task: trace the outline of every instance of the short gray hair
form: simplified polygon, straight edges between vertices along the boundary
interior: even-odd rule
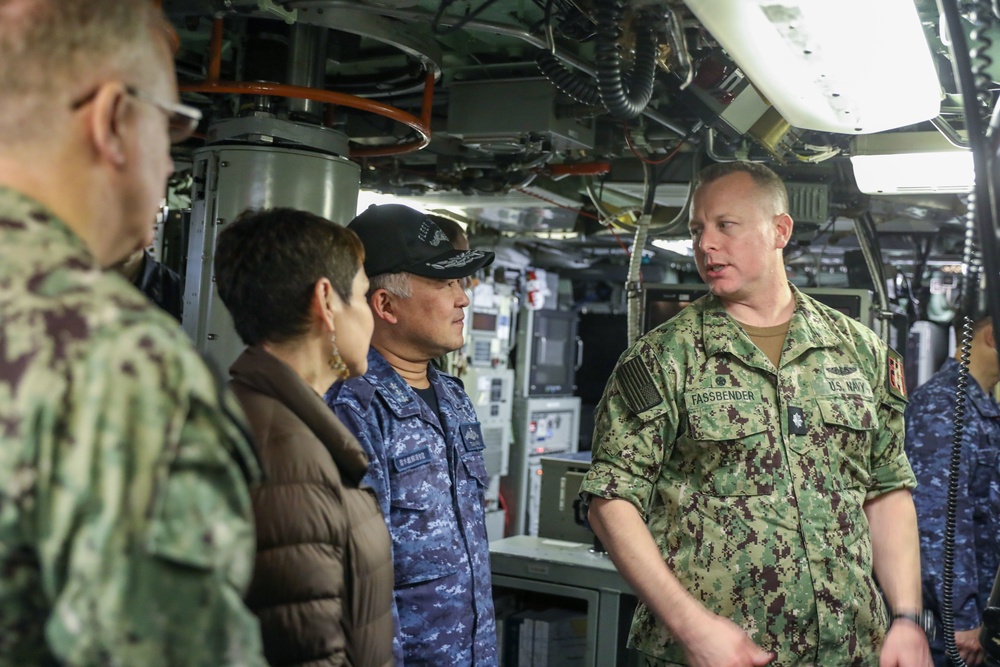
[[[42,137],[65,107],[87,92],[78,87],[109,78],[138,79],[162,58],[165,63],[169,57],[166,38],[160,47],[150,36],[161,29],[164,36],[168,35],[169,25],[150,0],[0,0],[0,109],[0,141],[7,144],[36,140]]]
[[[382,289],[400,298],[411,298],[412,292],[410,274],[406,272],[380,274],[369,278],[369,288],[367,296],[369,299],[377,290]]]

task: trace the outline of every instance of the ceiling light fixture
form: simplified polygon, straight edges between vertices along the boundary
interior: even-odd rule
[[[913,0],[714,0],[685,0],[686,4],[766,98],[791,125],[803,129],[851,134],[879,132],[928,120],[939,114],[941,92],[934,63]]]
[[[954,193],[970,192],[975,180],[972,151],[955,147],[938,132],[923,132],[900,132],[854,137],[851,146],[851,160],[857,185],[861,191],[870,194]]]
[[[693,245],[692,239],[653,239],[652,245],[663,250],[690,257],[694,256]]]

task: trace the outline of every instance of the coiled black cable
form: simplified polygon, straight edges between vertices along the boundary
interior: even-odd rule
[[[988,8],[978,9],[973,7],[969,16],[973,26],[970,32],[970,57],[972,64],[972,74],[974,90],[981,104],[988,108],[992,101],[991,96],[991,90],[993,86],[993,79],[988,70],[993,61],[989,54],[992,48],[993,41],[990,37],[993,21],[993,14]]]
[[[604,108],[596,82],[589,76],[568,70],[557,57],[547,50],[541,50],[535,60],[542,74],[561,91],[576,101],[589,106]]]
[[[972,334],[972,320],[964,315],[961,330],[960,363],[955,402],[952,440],[948,468],[947,504],[942,575],[942,596],[940,614],[946,653],[952,664],[961,667],[966,665],[958,650],[956,642],[952,600],[954,579],[955,537],[957,513],[958,485],[964,427],[965,408],[969,378],[968,366],[970,357]]]
[[[941,619],[946,652],[952,664],[961,667],[966,665],[958,650],[955,637],[953,597],[955,550],[955,536],[957,516],[958,484],[964,434],[965,412],[969,382],[969,364],[974,323],[969,315],[975,311],[978,293],[981,259],[976,242],[975,212],[976,208],[975,194],[970,195],[966,219],[963,264],[968,269],[964,275],[960,313],[963,318],[959,343],[960,363],[953,420],[953,429],[949,460],[945,530],[943,549]]]
[[[629,120],[638,116],[645,110],[652,96],[658,46],[656,37],[659,26],[656,20],[636,20],[637,30],[635,57],[632,70],[627,74],[622,71],[622,57],[619,49],[618,40],[622,33],[621,26],[624,15],[624,0],[599,0],[596,11],[597,37],[595,61],[597,71],[598,89],[603,104],[613,117],[622,120]]]
[[[944,18],[952,44],[953,67],[962,95],[967,129],[972,150],[976,177],[974,189],[968,206],[966,230],[966,248],[963,260],[967,268],[963,294],[963,305],[973,304],[979,287],[979,254],[975,244],[976,232],[985,244],[985,258],[990,269],[987,273],[989,295],[997,264],[992,195],[991,190],[992,159],[987,150],[985,127],[979,112],[983,97],[989,97],[990,78],[984,74],[991,63],[984,47],[978,45],[971,51],[966,43],[962,18],[955,0],[938,0],[938,8]],[[946,516],[941,610],[942,631],[948,656],[954,665],[966,667],[955,643],[953,607],[954,549],[957,491],[957,472],[960,459],[964,420],[965,391],[968,385],[968,355],[965,338],[971,339],[971,324],[967,320],[963,324],[963,346],[960,354],[961,364],[952,447],[949,470],[948,502]],[[972,37],[982,43],[993,21],[991,0],[981,0],[971,11],[970,18],[977,28]],[[965,307],[966,315],[972,311]]]

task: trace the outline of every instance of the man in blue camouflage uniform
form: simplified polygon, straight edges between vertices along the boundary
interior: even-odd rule
[[[395,644],[398,667],[494,667],[497,663],[495,627],[488,542],[485,524],[484,492],[488,484],[481,427],[472,404],[459,380],[434,369],[430,361],[462,346],[464,311],[469,302],[460,281],[493,261],[493,253],[455,250],[437,225],[419,212],[401,205],[372,206],[349,224],[365,244],[365,270],[370,280],[369,301],[376,323],[365,376],[332,386],[326,401],[362,444],[371,459],[366,481],[375,489],[392,537],[398,629]]]
[[[733,162],[707,167],[696,182],[690,225],[698,271],[712,291],[637,342],[620,358],[597,411],[592,466],[581,488],[590,500],[589,520],[617,567],[640,597],[629,642],[646,656],[646,665],[688,664],[703,667],[766,665],[790,666],[929,667],[930,658],[924,633],[914,620],[921,608],[918,536],[911,494],[914,480],[903,452],[904,385],[900,360],[866,327],[800,293],[786,281],[782,252],[793,232],[784,186],[773,172],[760,164]],[[875,582],[876,574],[893,612],[891,625]]]
[[[175,667],[265,666],[256,620],[242,602],[254,558],[254,533],[247,483],[260,475],[234,406],[173,321],[118,275],[101,270],[149,242],[157,208],[172,169],[168,141],[191,133],[198,111],[173,107],[177,98],[165,23],[148,0],[0,0],[0,205],[0,667],[72,666]]]
[[[958,473],[954,574],[952,598],[956,645],[966,664],[977,665],[984,661],[985,654],[979,640],[981,622],[1000,563],[1000,407],[991,392],[1000,378],[1000,371],[992,324],[987,314],[974,321],[969,363],[969,383],[966,389],[964,426],[960,467]],[[920,532],[924,605],[935,614],[939,629],[942,604],[942,575],[950,456],[959,381],[959,348],[954,359],[948,359],[937,373],[914,392],[906,411],[906,450],[919,484],[914,494]],[[931,645],[935,665],[942,667],[948,664],[943,637],[939,634]],[[956,329],[961,329],[962,316],[956,319]]]

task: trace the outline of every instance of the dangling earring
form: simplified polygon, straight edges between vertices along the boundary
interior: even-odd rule
[[[328,363],[330,369],[335,373],[339,380],[344,380],[349,377],[350,372],[339,352],[336,342],[335,334],[331,334],[331,339],[332,351]]]

